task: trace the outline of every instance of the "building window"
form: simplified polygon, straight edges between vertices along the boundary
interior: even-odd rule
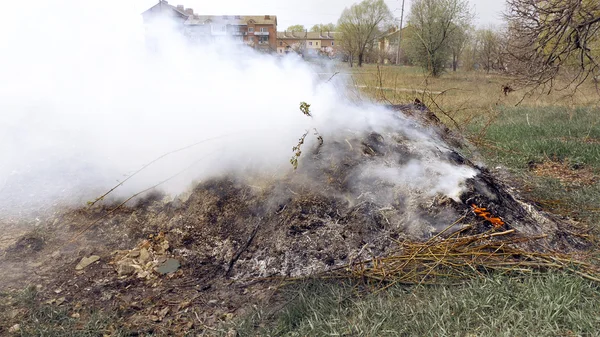
[[[260,32],[268,32],[268,28],[266,27],[261,27],[260,30]]]
[[[259,44],[268,44],[269,40],[269,37],[267,36],[259,36],[258,39]]]
[[[283,42],[279,42],[279,45],[282,46],[283,46]]]
[[[331,45],[334,46],[334,41],[333,42],[332,40]]]
[[[312,40],[310,43],[309,41],[309,46],[312,46],[313,44]]]
[[[249,27],[248,30],[248,32],[252,32],[250,33],[254,32],[254,27]]]
[[[319,44],[319,42],[316,42],[317,47]]]

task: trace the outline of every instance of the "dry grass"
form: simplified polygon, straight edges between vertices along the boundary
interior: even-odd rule
[[[343,64],[338,70],[338,76],[344,76],[350,79],[355,88],[377,103],[398,104],[411,102],[417,97],[444,121],[448,122],[451,118],[462,128],[478,118],[485,116],[490,120],[496,120],[498,106],[550,107],[563,106],[571,110],[579,106],[599,106],[600,98],[593,83],[586,83],[576,93],[568,89],[547,94],[540,90],[532,92],[522,88],[505,95],[502,89],[504,85],[510,85],[512,78],[499,74],[487,74],[483,72],[450,72],[438,78],[433,78],[423,73],[420,68],[388,66],[367,65],[362,68],[348,68]],[[564,81],[564,86],[568,86],[568,82]],[[450,127],[454,122],[447,123]]]
[[[531,168],[533,173],[538,176],[551,178],[559,180],[564,185],[570,187],[579,187],[588,185],[592,185],[598,182],[600,179],[590,167],[584,167],[579,164],[570,162],[570,160],[547,159],[541,163],[533,163]]]
[[[538,252],[520,248],[520,244],[534,241],[543,238],[519,237],[514,235],[514,230],[499,232],[491,232],[475,235],[460,236],[462,231],[457,232],[446,238],[435,237],[423,243],[407,242],[398,242],[398,253],[352,264],[346,269],[354,278],[379,282],[383,289],[395,284],[435,284],[441,281],[461,281],[481,276],[488,277],[491,273],[502,274],[530,274],[541,271],[566,271],[600,283],[600,273],[598,267],[575,256],[550,252]]]

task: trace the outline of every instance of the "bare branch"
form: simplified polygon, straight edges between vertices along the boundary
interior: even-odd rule
[[[600,2],[588,0],[507,0],[509,10],[505,15],[509,25],[509,48],[512,59],[511,71],[519,76],[519,84],[544,89],[544,91],[561,90],[574,87],[575,90],[590,78],[596,78],[600,72]],[[563,74],[570,77],[570,82],[567,86],[560,88],[555,88],[555,81],[556,77]],[[568,70],[576,70],[574,73]]]

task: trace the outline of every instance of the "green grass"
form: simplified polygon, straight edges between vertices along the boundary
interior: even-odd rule
[[[237,323],[236,329],[241,336],[446,336],[538,336],[595,335],[600,331],[600,291],[598,285],[578,277],[561,274],[544,274],[527,277],[497,277],[475,280],[460,286],[410,287],[393,287],[383,292],[375,294],[360,293],[349,283],[324,283],[315,281],[286,290],[286,297],[290,302],[281,309],[273,312],[259,312]]]
[[[527,159],[543,159],[547,157],[569,158],[575,161],[595,166],[600,168],[600,143],[586,142],[586,139],[596,140],[600,142],[600,110],[591,108],[579,108],[572,112],[563,107],[502,107],[496,120],[487,130],[486,139],[500,146],[508,151],[503,152],[487,153],[487,159],[516,168],[526,168]],[[471,130],[477,132],[482,128],[482,120],[470,126]]]

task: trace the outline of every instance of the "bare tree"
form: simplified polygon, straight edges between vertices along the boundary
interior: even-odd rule
[[[468,0],[415,0],[411,7],[408,20],[409,25],[414,27],[415,32],[410,41],[412,58],[415,63],[419,64],[429,71],[434,76],[440,76],[452,53],[452,48],[453,40],[459,40],[459,36],[469,27],[473,17],[472,12],[469,6]]]
[[[341,44],[349,55],[350,61],[355,53],[358,58],[358,67],[362,66],[366,51],[370,50],[376,40],[385,29],[392,22],[392,15],[388,7],[383,0],[365,0],[344,10],[338,22],[338,30],[341,34]]]
[[[462,67],[467,70],[476,70],[478,65],[478,52],[480,47],[479,45],[479,41],[476,37],[476,31],[469,31],[469,37],[463,51],[462,60]]]
[[[480,64],[488,73],[494,68],[494,58],[496,54],[498,42],[494,33],[491,29],[483,29],[477,31],[477,36],[478,44],[480,48],[478,51]]]
[[[459,61],[462,56],[464,50],[468,43],[470,36],[471,38],[470,32],[471,28],[468,24],[466,27],[459,27],[453,35],[449,43],[452,57],[452,68],[455,73],[458,67]]]
[[[506,18],[508,22],[509,36],[508,48],[513,62],[511,69],[520,76],[522,84],[538,87],[542,86],[550,92],[554,87],[556,78],[562,70],[569,73],[571,84],[578,86],[591,77],[597,76],[600,71],[600,1],[596,0],[507,0],[508,8]]]
[[[353,67],[354,63],[354,57],[357,49],[358,49],[356,41],[354,39],[354,35],[347,34],[337,41],[339,47],[342,52],[344,57],[347,61],[350,67]]]
[[[491,28],[481,29],[476,32],[477,46],[478,46],[477,53],[477,58],[479,63],[487,73],[493,70],[504,70],[505,66],[503,58],[504,50],[504,43],[502,33],[497,29],[490,27]]]

